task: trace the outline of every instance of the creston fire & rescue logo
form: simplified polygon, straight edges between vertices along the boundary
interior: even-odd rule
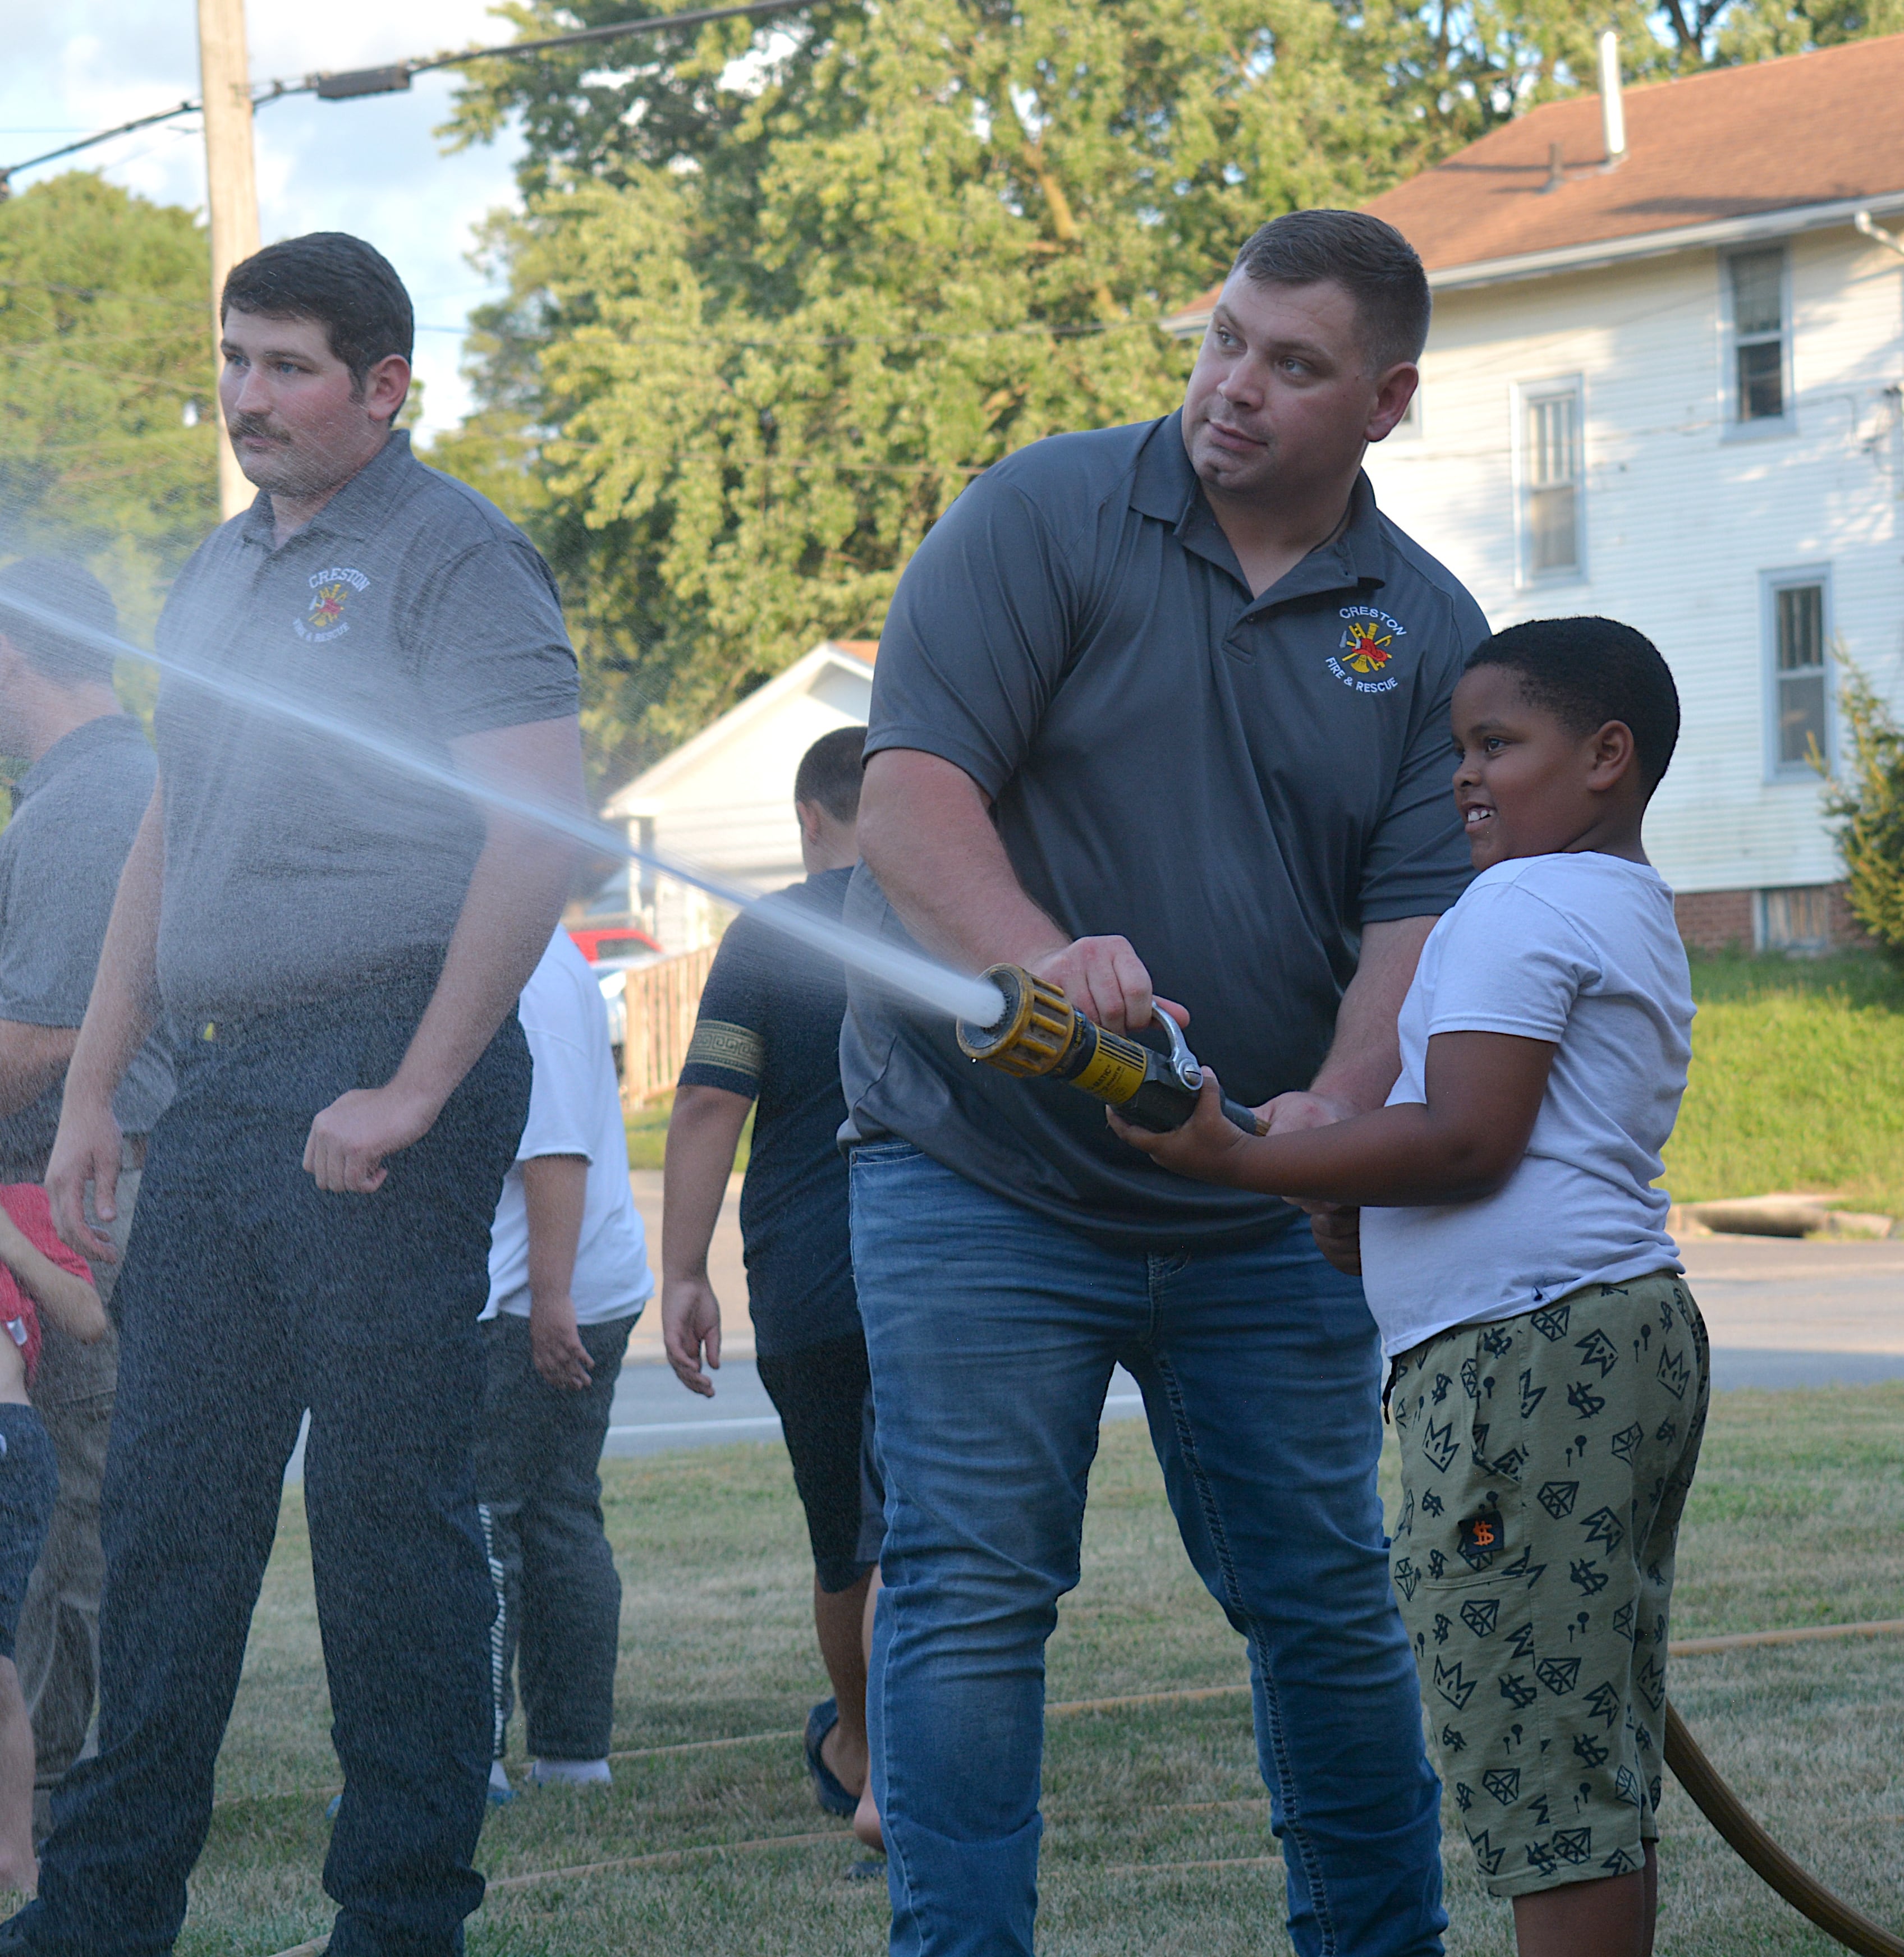
[[[1406,628],[1384,612],[1363,604],[1341,607],[1339,615],[1346,625],[1336,653],[1327,660],[1327,670],[1346,686],[1365,694],[1387,693],[1399,687],[1399,678],[1388,670],[1396,652],[1395,641],[1406,636]]]
[[[365,574],[352,567],[332,567],[312,574],[308,581],[312,596],[305,615],[293,621],[293,631],[307,643],[320,643],[337,639],[350,629],[344,613],[352,593],[365,591],[370,580]]]

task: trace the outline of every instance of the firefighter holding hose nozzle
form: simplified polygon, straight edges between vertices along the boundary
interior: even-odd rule
[[[1156,422],[1033,443],[969,485],[911,560],[881,634],[849,921],[968,966],[1017,966],[1097,1029],[1177,1065],[1153,1003],[1273,1136],[1379,1108],[1400,1071],[1394,1020],[1423,940],[1471,874],[1446,786],[1448,700],[1486,624],[1463,589],[1381,515],[1360,463],[1407,409],[1429,308],[1419,260],[1390,227],[1353,212],[1306,212],[1279,219],[1248,241],[1222,291],[1181,410]],[[1033,1940],[1044,1642],[1077,1571],[1083,1495],[1106,1386],[1120,1361],[1137,1377],[1188,1552],[1250,1648],[1260,1760],[1286,1854],[1291,1933],[1302,1957],[1426,1957],[1441,1947],[1437,1789],[1424,1753],[1415,1669],[1389,1583],[1379,1499],[1381,1354],[1358,1279],[1327,1263],[1298,1210],[1272,1196],[1174,1178],[1123,1145],[1062,1070],[1020,1080],[969,1057],[988,1029],[928,1026],[856,979],[842,1042],[856,1276],[878,1415],[888,1526],[868,1698],[871,1775],[887,1834],[895,1948],[921,1957],[1029,1952]]]

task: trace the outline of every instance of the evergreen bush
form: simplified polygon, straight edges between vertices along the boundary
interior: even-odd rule
[[[1904,731],[1889,705],[1840,650],[1836,657],[1845,678],[1839,699],[1847,748],[1839,773],[1827,776],[1823,811],[1835,824],[1837,842],[1846,869],[1848,900],[1858,919],[1892,960],[1904,966]]]

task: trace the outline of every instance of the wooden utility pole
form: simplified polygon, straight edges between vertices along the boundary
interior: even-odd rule
[[[215,385],[220,365],[218,306],[225,279],[233,266],[259,249],[260,238],[253,144],[253,121],[243,0],[198,0],[201,72],[208,182]],[[221,514],[227,518],[248,508],[255,493],[239,466],[219,416],[219,479]]]

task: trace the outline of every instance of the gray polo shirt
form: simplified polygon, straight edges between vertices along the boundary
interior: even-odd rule
[[[166,1007],[185,1024],[341,996],[381,978],[433,971],[454,928],[484,832],[481,809],[460,792],[431,784],[354,744],[218,695],[214,681],[228,673],[446,766],[459,736],[574,714],[577,675],[552,574],[524,534],[473,490],[416,461],[399,434],[299,533],[276,547],[268,497],[223,526],[195,553],[176,584],[158,626],[157,649],[214,684],[166,675],[155,719],[164,795],[166,868],[158,946],[158,981]]]
[[[1069,933],[1128,937],[1162,993],[1191,1008],[1190,1040],[1234,1095],[1252,1104],[1309,1083],[1325,1054],[1365,923],[1443,912],[1472,874],[1451,793],[1450,694],[1466,656],[1488,628],[1460,583],[1381,514],[1365,476],[1357,482],[1347,528],[1255,599],[1190,467],[1176,413],[1156,422],[1045,439],[1009,457],[966,488],[911,559],[882,631],[866,750],[921,749],[956,764],[993,798],[998,829],[1026,890]],[[1118,1248],[1143,1251],[1248,1244],[1286,1226],[1293,1212],[1277,1201],[1175,1178],[1110,1135],[1098,1104],[1061,1084],[1014,1080],[960,1055],[949,1028],[855,981],[841,1047],[849,1140],[900,1137],[985,1188]],[[849,895],[847,919],[896,938],[903,929],[863,865]]]
[[[135,720],[113,713],[84,723],[49,748],[14,787],[13,814],[0,840],[0,1020],[45,1027],[77,1028],[83,1021],[122,867],[150,798],[157,773],[151,751]],[[24,1110],[0,1118],[0,1180],[40,1180],[58,1127],[62,1084],[56,1083]],[[156,1037],[137,1054],[116,1094],[114,1113],[125,1133],[147,1133],[171,1097],[172,1074],[163,1045]]]

